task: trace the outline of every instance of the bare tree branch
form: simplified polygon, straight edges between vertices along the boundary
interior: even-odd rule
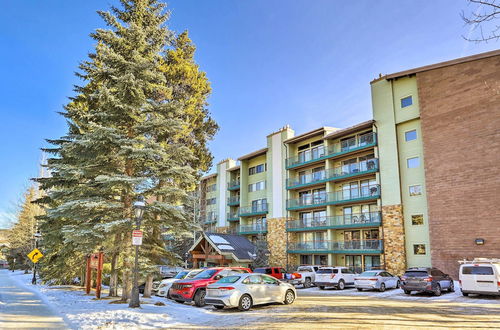
[[[476,9],[467,15],[462,10],[461,17],[465,24],[470,26],[469,32],[467,36],[461,36],[466,40],[478,43],[481,42],[486,42],[494,40],[496,41],[500,40],[500,26],[492,22],[500,19],[500,4],[499,0],[467,0],[469,5],[477,5]],[[473,32],[479,29],[477,37],[472,37]],[[488,32],[484,33],[483,28]]]

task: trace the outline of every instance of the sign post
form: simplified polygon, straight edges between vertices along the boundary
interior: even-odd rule
[[[92,271],[94,268],[97,272],[96,281],[96,296],[99,300],[101,296],[102,278],[102,274],[104,258],[104,254],[101,250],[100,252],[92,254],[87,256],[85,287],[86,294],[90,294],[90,292],[92,285]]]
[[[138,246],[142,245],[143,231],[141,230],[133,230],[132,235],[132,245]]]

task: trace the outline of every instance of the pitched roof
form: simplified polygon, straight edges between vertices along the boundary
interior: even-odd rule
[[[305,140],[318,135],[321,135],[322,138],[326,131],[326,133],[328,133],[332,131],[338,130],[338,128],[336,128],[324,126],[316,129],[290,138],[284,141],[286,144],[298,142]]]
[[[354,132],[356,132],[360,130],[372,127],[372,126],[375,121],[373,120],[370,120],[363,122],[346,128],[335,131],[325,136],[324,139],[329,139],[338,137],[350,134]]]
[[[389,80],[398,78],[414,74],[439,68],[458,64],[472,61],[486,58],[496,56],[500,56],[500,50],[493,50],[495,51],[486,52],[469,56],[446,61],[424,66],[411,69],[391,74],[385,75],[375,79],[370,83],[373,83],[385,79]]]
[[[252,262],[255,258],[256,246],[244,236],[230,234],[208,233],[203,233],[202,237],[191,247],[190,251],[192,251],[201,241],[204,237],[214,248],[214,249],[224,255],[229,255],[235,260],[239,262]]]
[[[248,159],[253,158],[260,155],[265,154],[268,150],[268,148],[265,148],[261,149],[243,156],[239,157],[238,159],[239,161]]]

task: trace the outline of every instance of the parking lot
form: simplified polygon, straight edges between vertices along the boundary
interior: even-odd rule
[[[213,311],[224,317],[224,327],[239,326],[249,329],[294,329],[367,328],[373,329],[386,328],[413,328],[417,327],[432,328],[500,328],[500,298],[490,297],[462,297],[459,292],[455,293],[446,293],[439,297],[434,297],[427,294],[414,294],[407,296],[400,290],[389,290],[383,293],[370,291],[358,292],[352,289],[342,291],[332,290],[321,291],[316,288],[298,290],[298,298],[294,304],[289,306],[281,305],[272,305],[256,307],[251,312],[243,313],[233,310]],[[245,326],[244,321],[252,323]]]

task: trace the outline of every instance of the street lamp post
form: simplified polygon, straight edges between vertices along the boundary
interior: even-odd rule
[[[38,241],[41,236],[41,234],[37,229],[37,231],[34,235],[35,245],[35,249],[39,248],[38,247]],[[33,271],[32,284],[35,285],[36,285],[36,263],[33,263]]]
[[[129,308],[136,308],[140,307],[140,303],[138,283],[138,263],[139,245],[135,245],[135,261],[133,275],[133,287],[129,304]],[[138,200],[134,204],[134,210],[136,222],[136,230],[140,230],[141,223],[145,207],[145,202],[143,197],[139,196]]]

